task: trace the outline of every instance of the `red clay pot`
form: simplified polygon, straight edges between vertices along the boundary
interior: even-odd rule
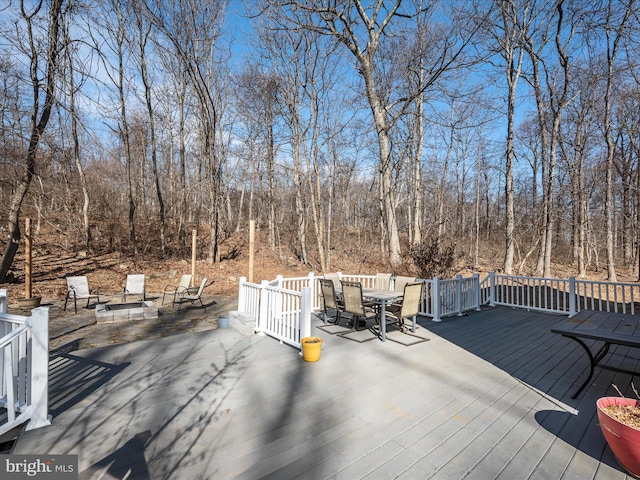
[[[612,405],[619,405],[626,406],[630,405],[639,406],[640,402],[639,400],[621,397],[603,397],[596,402],[598,418],[603,434],[620,465],[629,473],[639,479],[640,473],[640,430],[629,426],[608,415],[602,408]]]

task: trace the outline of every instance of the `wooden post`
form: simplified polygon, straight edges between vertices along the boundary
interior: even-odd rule
[[[254,261],[254,254],[255,246],[254,248],[255,238],[255,220],[251,220],[250,223],[249,249],[249,269],[248,278],[249,282],[253,283]]]
[[[27,299],[31,298],[32,294],[32,248],[31,229],[31,225],[30,218],[26,218],[25,221],[25,298]]]
[[[195,229],[192,232],[192,273],[191,286],[195,286],[196,261],[196,257],[197,237],[197,233]]]

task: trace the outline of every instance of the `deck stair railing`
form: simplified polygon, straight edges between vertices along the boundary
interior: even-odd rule
[[[4,410],[0,420],[0,435],[26,423],[26,429],[31,430],[51,424],[48,413],[48,375],[49,363],[48,340],[48,307],[40,307],[33,309],[30,316],[7,314],[8,298],[7,289],[0,289],[0,405]]]
[[[301,339],[311,334],[312,294],[312,290],[301,282],[294,286],[300,287],[299,291],[281,287],[281,278],[272,282],[264,281],[260,284],[250,283],[244,277],[240,279],[238,306],[240,312],[252,314],[256,320],[256,332],[268,335],[297,348],[301,348]]]

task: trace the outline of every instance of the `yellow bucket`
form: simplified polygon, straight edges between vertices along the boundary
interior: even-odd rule
[[[305,337],[301,339],[303,359],[308,362],[317,362],[320,358],[320,353],[322,345],[322,339],[319,337]]]

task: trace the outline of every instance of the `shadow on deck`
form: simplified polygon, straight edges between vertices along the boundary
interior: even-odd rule
[[[590,383],[576,399],[570,399],[588,375],[589,361],[583,350],[572,340],[550,332],[551,328],[565,320],[566,316],[541,313],[509,308],[487,308],[479,312],[474,312],[461,318],[453,318],[441,323],[422,323],[426,328],[471,353],[499,368],[559,406],[561,410],[542,410],[535,412],[535,418],[540,426],[576,450],[617,470],[622,470],[605,443],[598,424],[595,404],[598,398],[605,396],[618,396],[616,385],[625,396],[636,397],[633,391],[633,376],[601,369],[597,367]],[[637,350],[621,346],[613,346],[605,362],[610,365],[640,371]],[[594,342],[586,341],[592,350]]]
[[[398,478],[535,479],[542,478],[621,479],[625,477],[602,437],[595,414],[595,399],[612,393],[613,382],[627,393],[633,377],[598,369],[589,387],[574,401],[570,397],[585,376],[588,363],[580,347],[549,330],[565,317],[495,307],[434,323],[423,317],[419,323],[431,341],[409,346],[377,340],[359,343],[313,328],[313,334],[324,338],[320,362],[304,363],[297,350],[263,336],[243,336],[230,329],[195,332],[57,355],[61,370],[74,375],[61,375],[51,401],[56,413],[51,426],[26,433],[19,439],[15,453],[78,454],[81,479],[107,473],[113,478],[136,474],[136,478],[172,479],[341,478]],[[636,362],[625,349],[616,349],[611,362]]]

